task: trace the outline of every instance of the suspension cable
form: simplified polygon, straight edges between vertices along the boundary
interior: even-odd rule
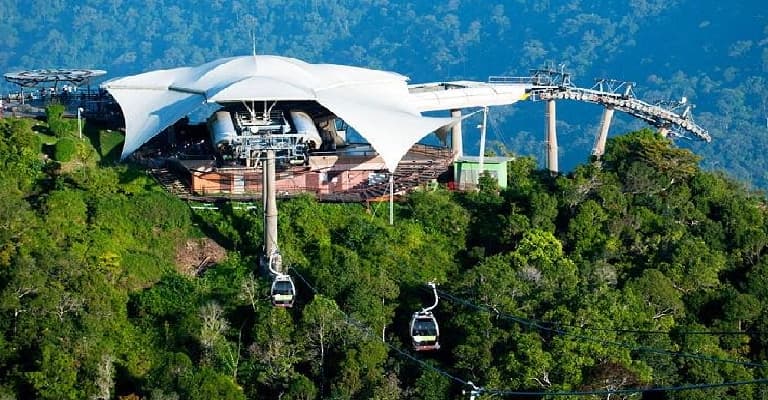
[[[709,362],[731,364],[760,368],[767,367],[768,365],[760,363],[748,362],[682,352],[677,352],[643,346],[636,346],[626,343],[608,340],[600,339],[590,336],[569,332],[563,329],[549,327],[537,321],[511,315],[486,306],[481,306],[455,296],[442,290],[438,290],[439,294],[455,302],[463,305],[467,307],[495,314],[501,318],[510,320],[524,326],[565,336],[568,336],[596,343],[618,347],[622,347],[632,351],[645,352],[673,356],[683,358],[687,358],[696,359]]]
[[[480,389],[481,393],[485,393],[498,396],[593,396],[608,396],[614,394],[631,394],[651,392],[673,392],[708,389],[726,387],[731,387],[749,385],[768,384],[768,379],[753,379],[755,380],[733,381],[710,384],[697,384],[659,387],[611,389],[595,390],[573,391],[554,391],[548,392],[526,391],[501,390],[491,389]]]
[[[710,384],[697,384],[661,387],[644,387],[573,391],[520,391],[504,389],[490,389],[478,386],[470,381],[462,379],[433,365],[415,357],[409,353],[385,341],[381,341],[385,346],[399,355],[417,364],[422,368],[435,372],[469,389],[472,395],[484,394],[503,397],[518,396],[605,396],[613,394],[631,394],[649,392],[671,392],[693,390],[700,390],[716,388],[763,384],[768,384],[768,379],[759,379],[739,381],[733,381]],[[443,291],[437,291],[444,296],[472,308],[487,311],[492,311],[507,319],[530,326],[562,334],[568,334],[563,331],[545,327],[532,321],[496,312],[486,307],[476,305],[461,299]],[[355,328],[369,338],[373,338],[378,341],[378,336],[373,334],[370,328],[339,309],[338,311],[347,324]],[[301,281],[316,295],[320,295],[319,291],[298,271],[294,268],[290,267]],[[765,366],[761,364],[745,363],[708,357],[703,359],[714,362],[725,362],[755,366]],[[674,355],[680,355],[686,353],[662,352]],[[688,356],[697,356],[692,353]]]
[[[462,385],[466,386],[470,385],[469,381],[464,380],[438,368],[431,364],[419,359],[399,348],[385,341],[381,341],[385,346],[402,356],[418,364],[423,368],[426,368],[433,371]],[[358,321],[339,309],[339,312],[347,324],[357,329],[367,337],[379,340],[378,336],[373,334],[370,328]],[[310,284],[306,278],[298,272],[294,267],[289,268],[294,272],[299,279],[306,284],[315,295],[321,295],[314,286]]]

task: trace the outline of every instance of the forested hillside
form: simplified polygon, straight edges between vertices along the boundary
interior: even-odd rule
[[[489,396],[539,398],[534,393],[575,396],[588,391],[595,398],[641,398],[637,389],[665,389],[642,396],[657,399],[758,399],[767,396],[765,359],[768,327],[768,259],[763,258],[768,238],[765,200],[720,174],[700,170],[698,157],[645,130],[610,140],[602,164],[585,163],[566,176],[553,177],[537,168],[535,160],[520,157],[509,166],[510,187],[501,191],[492,179],[485,179],[478,192],[421,191],[397,204],[394,226],[387,225],[385,205],[321,204],[306,196],[279,202],[280,247],[298,287],[298,303],[290,310],[270,305],[267,279],[253,275],[262,243],[261,209],[230,203],[216,210],[194,209],[163,192],[144,172],[131,165],[114,165],[106,156],[111,133],[88,127],[86,142],[75,138],[77,129],[53,116],[49,124],[23,119],[0,119],[0,348],[0,398],[83,399],[317,399],[430,399],[465,398],[471,380]],[[437,281],[440,300],[435,312],[441,326],[440,351],[414,354],[407,331],[411,313],[434,302],[425,282]],[[190,263],[200,243],[223,254]]]
[[[254,34],[256,52],[296,57],[312,62],[330,62],[391,70],[408,75],[415,83],[459,79],[486,80],[489,75],[522,75],[548,61],[568,67],[578,85],[591,87],[593,78],[612,78],[637,82],[636,94],[647,101],[687,98],[698,106],[693,113],[699,123],[710,130],[714,140],[710,145],[681,141],[703,156],[702,165],[708,170],[722,170],[758,188],[768,188],[766,152],[768,145],[768,15],[763,1],[677,0],[587,1],[517,0],[502,2],[455,0],[438,2],[395,0],[182,1],[78,0],[35,0],[27,2],[0,0],[0,72],[31,68],[84,67],[107,69],[110,78],[160,68],[195,65],[222,57],[251,54]],[[542,162],[545,154],[543,104],[527,103],[491,110],[492,129],[488,138],[515,154],[532,155]],[[562,168],[570,170],[582,161],[591,150],[601,111],[597,106],[559,103],[558,113]],[[615,119],[612,135],[642,128],[642,124],[625,116]],[[465,130],[467,151],[477,151],[478,134],[469,120]],[[5,83],[4,92],[13,88]]]

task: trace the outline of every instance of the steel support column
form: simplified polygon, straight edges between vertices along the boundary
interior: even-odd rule
[[[551,173],[555,174],[558,173],[558,148],[556,130],[556,113],[555,100],[547,100],[545,116],[546,120],[547,144],[547,166]]]
[[[265,150],[266,158],[263,163],[263,179],[264,185],[263,189],[264,203],[264,242],[265,256],[268,258],[270,254],[277,250],[278,236],[278,223],[277,219],[278,215],[276,200],[275,171],[275,150]]]
[[[596,140],[593,148],[592,155],[599,158],[604,154],[606,141],[612,120],[614,110],[612,106],[606,106],[603,112],[600,126]]]

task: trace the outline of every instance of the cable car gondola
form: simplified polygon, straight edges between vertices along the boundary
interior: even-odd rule
[[[438,305],[438,298],[435,285],[432,281],[427,284],[433,289],[433,293],[435,297],[435,302],[431,307],[425,308],[420,311],[414,313],[411,319],[409,332],[411,337],[414,350],[419,351],[423,351],[436,350],[440,348],[439,339],[439,326],[436,319],[431,311]]]
[[[294,283],[290,275],[280,274],[275,277],[272,283],[271,290],[272,305],[280,307],[285,307],[289,308],[293,306],[296,292]]]
[[[282,258],[279,251],[275,250],[269,255],[268,266],[270,273],[274,275],[274,279],[271,286],[270,295],[273,306],[289,308],[293,306],[296,294],[296,289],[293,281],[290,275],[282,273]]]
[[[410,331],[414,350],[419,351],[423,351],[436,350],[440,348],[439,339],[439,326],[433,314],[429,311],[420,311],[413,314],[410,324]]]

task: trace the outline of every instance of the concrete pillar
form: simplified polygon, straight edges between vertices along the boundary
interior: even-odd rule
[[[481,127],[481,136],[479,154],[478,177],[478,185],[479,183],[479,178],[483,175],[484,169],[485,146],[486,142],[487,122],[488,106],[484,106],[483,111],[483,121]]]
[[[592,155],[599,158],[604,154],[607,137],[614,112],[613,106],[606,106],[602,115],[600,127],[598,133],[592,153]]]
[[[454,161],[463,155],[462,123],[458,121],[451,129],[451,145],[453,157]],[[461,118],[462,113],[460,109],[451,110],[451,118]]]
[[[265,255],[268,259],[269,255],[278,249],[277,245],[278,241],[278,232],[277,234],[278,223],[277,219],[278,215],[276,200],[275,169],[275,150],[266,150],[266,160],[264,161],[263,176],[264,185],[263,189],[264,203],[264,219],[265,223],[264,228]]]
[[[558,148],[556,132],[556,115],[555,100],[547,100],[545,116],[546,120],[547,144],[547,166],[551,173],[556,174],[558,171]]]

